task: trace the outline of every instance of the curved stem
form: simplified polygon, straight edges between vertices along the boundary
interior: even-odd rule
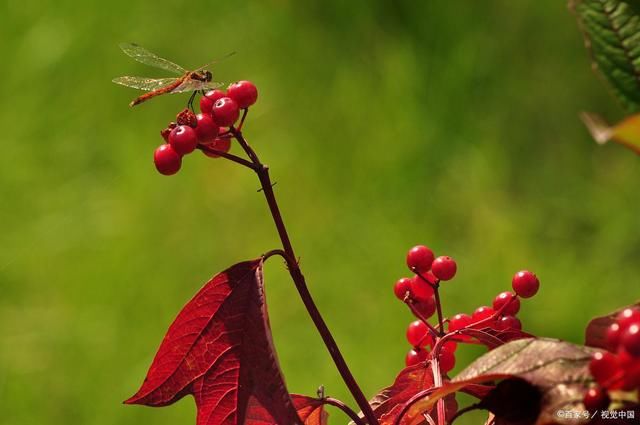
[[[268,167],[261,163],[257,155],[249,145],[242,134],[238,129],[231,127],[230,131],[238,141],[252,161],[261,184],[261,186],[283,247],[290,275],[307,310],[346,385],[360,408],[366,420],[369,425],[379,425],[371,407],[348,367],[333,337],[317,307],[309,291],[304,277],[298,263],[273,190]]]
[[[201,151],[217,155],[219,156],[237,163],[253,170],[256,168],[253,163],[235,155],[222,151],[208,147],[201,144],[196,147]]]
[[[464,414],[471,411],[480,409],[481,408],[479,404],[477,403],[476,403],[459,410],[456,413],[451,419],[449,425],[452,425],[455,420]]]
[[[343,402],[334,398],[328,397],[323,400],[326,404],[334,406],[343,411],[346,415],[350,417],[353,422],[358,425],[365,425],[365,424],[355,411],[354,411]]]
[[[402,408],[396,417],[393,424],[395,425],[399,425],[403,417],[408,411],[410,407],[418,401],[434,392],[437,388],[435,386],[428,389],[422,391],[416,394],[409,399],[402,407]]]
[[[414,315],[422,322],[427,326],[429,332],[434,340],[439,336],[438,330],[432,326],[424,315],[416,309],[412,300],[408,297],[406,297],[405,302]]]

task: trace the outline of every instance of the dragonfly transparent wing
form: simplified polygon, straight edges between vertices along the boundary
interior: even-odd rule
[[[123,43],[119,45],[123,52],[137,61],[147,65],[169,71],[178,74],[183,74],[187,71],[180,66],[166,59],[162,58],[157,55],[134,43]]]
[[[196,69],[198,70],[195,71],[199,71],[204,70],[210,68],[212,64],[213,65],[226,59],[236,54],[236,52],[231,52],[220,58],[214,60]]]
[[[223,84],[218,82],[210,81],[202,81],[188,78],[177,87],[169,93],[178,93],[191,91],[208,90],[214,89],[222,86]]]
[[[168,85],[175,82],[177,78],[158,78],[160,79],[142,77],[126,76],[122,76],[112,80],[114,83],[133,88],[146,91],[151,91],[159,89]]]

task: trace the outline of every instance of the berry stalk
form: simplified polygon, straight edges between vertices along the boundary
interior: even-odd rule
[[[286,260],[289,272],[308,313],[317,329],[335,364],[340,374],[363,414],[369,425],[378,425],[378,422],[367,400],[352,374],[339,349],[337,344],[316,305],[309,291],[304,277],[298,263],[274,193],[268,167],[261,163],[257,155],[249,145],[239,129],[231,127],[230,131],[238,141],[252,161],[254,168],[259,180],[284,250]]]

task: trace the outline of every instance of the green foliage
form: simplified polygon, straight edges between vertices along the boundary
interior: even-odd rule
[[[598,68],[609,83],[617,97],[629,112],[637,112],[640,108],[640,3],[633,0],[576,0],[573,6],[576,11],[584,33],[587,45],[591,51],[593,59]]]
[[[118,42],[136,41],[183,65],[196,66],[234,50],[239,53],[213,68],[219,80],[252,79],[262,90],[245,132],[271,170],[281,207],[313,294],[364,391],[370,396],[395,378],[407,349],[404,331],[412,316],[390,291],[394,281],[407,272],[403,262],[407,248],[421,242],[452,255],[461,267],[456,281],[446,286],[445,314],[469,312],[509,287],[512,274],[523,267],[536,270],[543,284],[540,294],[522,306],[522,319],[533,333],[582,342],[587,321],[640,296],[638,277],[640,161],[633,154],[595,147],[576,114],[582,110],[615,111],[603,86],[594,82],[575,22],[562,1],[517,1],[435,0],[297,2],[293,0],[232,2],[158,0],[152,3],[133,0],[36,2],[9,0],[0,5],[0,50],[4,52],[0,102],[2,121],[0,168],[0,424],[164,425],[193,423],[194,410],[188,399],[167,410],[123,406],[120,401],[136,388],[172,318],[205,280],[229,264],[270,250],[277,239],[254,176],[231,164],[192,156],[179,175],[167,179],[154,170],[151,153],[161,141],[158,132],[186,102],[186,96],[172,95],[132,109],[126,105],[138,93],[110,83],[113,77],[149,72],[121,53]],[[274,261],[265,269],[271,325],[289,390],[312,395],[321,383],[329,394],[351,401],[280,263]],[[479,352],[462,351],[459,367]]]

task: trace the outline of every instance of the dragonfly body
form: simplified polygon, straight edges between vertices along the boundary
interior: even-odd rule
[[[204,68],[209,66],[208,64],[193,71],[189,71],[174,63],[156,55],[138,45],[130,43],[120,44],[120,46],[123,52],[137,61],[151,66],[169,71],[181,76],[170,78],[151,78],[126,76],[115,78],[112,82],[148,92],[138,97],[131,102],[129,106],[134,106],[160,95],[170,93],[192,92],[200,90],[207,90],[218,87],[222,84],[213,81],[212,73]]]

